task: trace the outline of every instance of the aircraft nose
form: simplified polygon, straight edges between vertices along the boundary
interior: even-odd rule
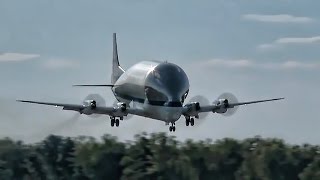
[[[147,76],[145,80],[145,93],[148,99],[152,103],[158,103],[162,105],[168,104],[165,106],[177,107],[182,106],[181,101],[183,101],[184,96],[189,88],[189,81],[187,76],[183,70],[175,64],[169,63],[161,63],[154,68]]]
[[[166,109],[164,113],[165,117],[165,120],[168,122],[172,122],[172,121],[174,122],[178,120],[180,118],[182,110],[181,112],[181,108],[177,107],[166,107]]]

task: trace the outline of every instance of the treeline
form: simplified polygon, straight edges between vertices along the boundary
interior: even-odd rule
[[[89,179],[100,180],[122,179],[126,180],[135,179],[173,179],[177,180],[181,179],[202,180],[208,179],[225,180],[293,180],[297,179],[306,180],[320,180],[320,147],[311,145],[289,145],[279,139],[263,139],[259,137],[250,138],[240,141],[228,138],[212,142],[211,140],[201,141],[188,140],[184,142],[177,141],[174,137],[161,133],[147,134],[143,133],[135,136],[135,141],[121,142],[109,135],[105,135],[99,140],[84,136],[73,138],[51,135],[41,142],[34,144],[26,144],[6,138],[0,140],[0,180],[30,180],[44,179],[61,180],[85,180]]]

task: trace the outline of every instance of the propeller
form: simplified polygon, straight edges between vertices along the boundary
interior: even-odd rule
[[[106,105],[106,103],[102,96],[98,94],[90,94],[82,101],[93,100],[96,102],[96,106],[101,107],[107,106]],[[101,116],[101,114],[91,114],[93,115],[89,115],[89,117],[93,118],[97,118]]]
[[[226,92],[226,93],[221,94],[217,99],[217,100],[212,103],[215,104],[221,99],[226,99],[228,103],[237,103],[238,101],[236,97],[231,93]],[[203,96],[199,95],[192,97],[189,101],[189,103],[195,102],[199,102],[200,106],[205,106],[210,105],[210,103],[208,99]],[[224,113],[220,113],[224,116],[232,116],[237,111],[238,107],[237,105],[236,107],[227,109],[228,110]],[[211,113],[209,112],[202,112],[204,113],[199,113],[199,118],[198,123],[202,123],[205,118]]]
[[[221,94],[218,98],[218,100],[220,99],[224,99],[228,100],[228,103],[238,103],[238,101],[236,97],[231,93],[226,92],[226,93]],[[224,116],[232,116],[237,111],[238,107],[239,106],[236,106],[233,108],[226,109],[228,110],[224,113],[221,114]]]
[[[201,108],[201,106],[206,106],[210,104],[209,100],[203,96],[199,95],[192,97],[189,101],[189,103],[195,102],[199,102]],[[205,119],[208,116],[210,112],[202,112],[204,113],[199,113],[199,120]]]

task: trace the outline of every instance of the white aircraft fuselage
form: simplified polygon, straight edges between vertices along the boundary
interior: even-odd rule
[[[172,63],[165,62],[143,61],[126,70],[116,81],[112,90],[117,100],[121,102],[125,102],[127,104],[131,104],[142,109],[142,116],[164,121],[167,122],[174,122],[178,120],[182,114],[182,110],[181,108],[188,93],[189,89],[189,81],[187,76],[183,69]]]

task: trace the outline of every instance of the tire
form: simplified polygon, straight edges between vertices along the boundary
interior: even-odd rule
[[[189,126],[190,122],[190,120],[188,119],[186,119],[186,126]]]
[[[191,126],[194,126],[194,118],[191,118],[190,121]]]
[[[115,121],[115,119],[111,119],[111,127],[114,127]]]
[[[119,123],[119,119],[116,119],[115,121],[116,127],[118,127],[120,122]]]
[[[172,128],[172,129],[174,133],[176,129],[174,125]]]

